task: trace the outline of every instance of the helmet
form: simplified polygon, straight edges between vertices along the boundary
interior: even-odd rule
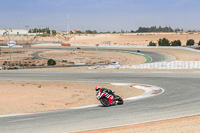
[[[102,86],[96,86],[95,89],[96,91],[102,88],[100,87]]]

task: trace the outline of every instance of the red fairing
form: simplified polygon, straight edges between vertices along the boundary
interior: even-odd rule
[[[107,97],[110,103],[111,104],[114,100],[114,96],[109,94],[106,92],[102,92],[102,90],[99,90],[96,95],[97,95],[97,99],[99,100],[103,97],[104,97],[105,95],[106,99]]]
[[[108,98],[110,103],[111,104],[114,99],[114,98],[111,94]]]

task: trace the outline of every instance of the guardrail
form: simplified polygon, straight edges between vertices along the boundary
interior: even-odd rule
[[[150,63],[135,65],[129,65],[125,66],[121,65],[111,65],[98,67],[98,68],[103,69],[199,69],[200,67],[200,61],[174,61],[170,62],[160,62]],[[97,69],[94,67],[88,67],[88,69]]]

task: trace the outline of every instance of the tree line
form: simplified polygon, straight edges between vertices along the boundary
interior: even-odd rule
[[[43,29],[39,28],[29,29],[29,33],[42,33],[46,35],[51,35],[49,34],[56,35],[56,30],[50,30],[50,28],[48,27],[46,28],[41,28]]]
[[[150,32],[176,32],[183,31],[183,29],[178,29],[180,28],[174,29],[173,29],[170,27],[165,26],[167,27],[160,27],[162,26],[156,27],[157,26],[153,26],[151,27],[139,27],[138,30],[134,31],[131,32],[135,32],[139,33]]]
[[[175,40],[170,42],[168,39],[164,38],[163,39],[159,39],[158,42],[159,43],[157,43],[150,41],[148,46],[158,46],[156,45],[161,46],[181,46],[182,44],[180,40]],[[192,39],[188,39],[190,40],[187,40],[186,44],[187,46],[191,46],[195,44],[195,41]],[[198,45],[200,45],[200,41],[199,40]]]
[[[127,31],[126,29],[126,31],[122,29],[118,32],[114,31],[113,32],[109,31],[103,32],[99,32],[96,30],[86,30],[84,31],[76,30],[76,32],[70,31],[70,34],[104,34],[109,33],[107,34],[114,33],[112,34],[119,33],[141,33],[156,32],[182,32],[183,30],[184,29],[180,29],[178,28],[174,29],[169,26],[167,27],[166,25],[165,27],[159,26],[160,27],[154,26],[150,26],[152,27],[140,27],[136,30],[135,31],[133,30]],[[48,35],[56,35],[56,30],[50,30],[50,28],[48,27],[46,28],[37,28],[31,29],[30,28],[29,33],[42,33]],[[195,32],[196,31],[192,31],[190,32]],[[191,31],[187,31],[189,32]]]
[[[151,27],[139,27],[138,30],[134,31],[135,30],[128,31],[124,31],[122,28],[120,32],[113,31],[113,32],[108,31],[104,32],[98,32],[95,30],[78,31],[75,32],[77,33],[72,33],[74,32],[70,31],[70,34],[97,34],[101,33],[99,34],[106,33],[114,33],[112,34],[119,33],[144,33],[148,32],[146,33],[151,32],[180,32],[184,30],[182,29],[178,29],[180,28],[173,29],[170,27],[164,27],[158,26],[160,27],[153,26]]]

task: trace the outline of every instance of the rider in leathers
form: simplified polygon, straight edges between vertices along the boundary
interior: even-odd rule
[[[96,86],[95,90],[97,91],[102,90],[102,92],[106,92],[110,94],[114,95],[115,91],[109,90],[111,89],[103,88],[100,86]]]

